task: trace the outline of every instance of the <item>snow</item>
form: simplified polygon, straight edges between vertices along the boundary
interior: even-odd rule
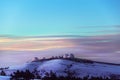
[[[56,59],[58,60],[53,60],[45,62],[41,65],[38,67],[38,70],[44,69],[49,72],[51,70],[55,72],[60,75],[60,72],[62,74],[66,74],[62,72],[66,70],[64,69],[67,69],[67,66],[72,65],[72,67],[70,67],[70,71],[75,71],[76,73],[76,75],[83,77],[87,75],[94,76],[106,76],[112,74],[119,74],[120,76],[120,66],[110,65],[105,64],[93,63],[94,64],[87,63],[89,64],[84,63],[80,63],[66,60]]]
[[[10,76],[0,76],[0,80],[10,80]]]
[[[67,74],[65,72],[66,68],[67,70],[69,69],[70,71],[74,71],[75,73],[74,77],[75,76],[80,77],[88,76],[86,75],[93,76],[102,76],[102,77],[111,75],[112,74],[120,75],[120,66],[116,65],[112,65],[99,63],[82,63],[68,60],[58,59],[52,59],[54,60],[49,60],[41,62],[35,62],[27,63],[23,65],[19,66],[11,67],[7,70],[5,71],[9,74],[19,69],[19,70],[23,70],[30,69],[28,70],[32,71],[36,68],[37,70],[42,72],[42,75],[45,75],[43,73],[45,72],[43,71],[50,72],[52,70],[54,72],[59,76],[66,76]],[[2,77],[4,76],[0,77],[0,79],[5,80],[7,79],[1,79],[5,77]]]

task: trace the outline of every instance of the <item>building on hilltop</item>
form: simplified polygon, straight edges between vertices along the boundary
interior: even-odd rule
[[[71,59],[75,58],[74,55],[75,54],[70,53],[72,54],[66,54],[62,57],[65,58],[71,58]]]
[[[34,57],[33,61],[39,61],[39,58],[38,57]]]
[[[74,54],[71,53],[69,56],[71,57],[69,58],[73,58],[71,59],[75,58]]]

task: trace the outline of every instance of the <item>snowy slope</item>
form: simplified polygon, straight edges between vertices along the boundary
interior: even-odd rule
[[[47,72],[48,72],[52,70],[54,73],[55,71],[58,76],[61,75],[65,76],[67,75],[66,72],[68,69],[70,72],[74,72],[74,76],[81,77],[88,76],[86,75],[93,76],[108,76],[112,74],[120,75],[120,66],[114,65],[105,64],[99,63],[85,63],[72,61],[68,60],[58,59],[52,59],[54,60],[49,60],[41,62],[35,62],[27,63],[22,66],[22,65],[18,67],[10,67],[10,69],[5,71],[9,74],[12,72],[15,72],[13,71],[20,69],[18,70],[23,70],[30,69],[28,70],[32,71],[36,68],[37,70],[42,72],[43,74],[45,70]]]
[[[112,74],[116,74],[120,75],[120,66],[112,65],[102,64],[96,63],[90,64],[92,63],[83,63],[75,62],[67,60],[56,59],[58,60],[53,60],[47,61],[42,64],[38,67],[38,70],[45,69],[43,70],[49,71],[51,70],[55,72],[60,75],[65,74],[65,72],[64,74],[65,69],[69,69],[70,71],[74,71],[76,76],[82,77],[87,75],[96,76],[106,76]]]
[[[0,80],[10,80],[10,77],[8,76],[0,76]]]

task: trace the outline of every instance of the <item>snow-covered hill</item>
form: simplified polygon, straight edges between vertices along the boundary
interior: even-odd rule
[[[75,76],[77,76],[82,77],[87,75],[96,76],[107,76],[113,74],[115,74],[120,75],[120,66],[116,65],[105,64],[99,63],[93,62],[95,63],[87,63],[77,62],[69,60],[61,59],[52,59],[54,60],[49,60],[41,62],[35,62],[27,63],[22,66],[18,67],[13,67],[9,69],[11,70],[15,70],[20,69],[18,70],[23,70],[30,69],[28,70],[33,71],[35,68],[39,71],[46,71],[48,72],[52,70],[53,71],[57,73],[57,75],[67,75],[66,72],[68,70],[72,72],[74,72]]]
[[[74,72],[75,76],[81,77],[84,76],[88,75],[95,76],[106,76],[112,74],[119,74],[120,76],[120,66],[110,65],[105,64],[93,63],[83,63],[75,62],[66,60],[56,59],[58,60],[53,60],[47,61],[42,64],[40,64],[42,65],[38,67],[38,70],[42,70],[43,69],[47,71],[50,71],[51,70],[55,72],[59,75],[63,75],[64,74],[65,76],[65,71],[68,70],[72,72]]]
[[[8,75],[13,72],[17,70],[23,70],[30,69],[28,70],[33,71],[34,69],[38,69],[36,70],[41,72],[39,73],[42,75],[44,75],[44,72],[50,72],[51,70],[57,74],[58,76],[63,75],[61,76],[65,76],[69,75],[67,74],[68,70],[70,74],[70,72],[74,75],[72,76],[80,77],[84,77],[88,75],[91,76],[95,76],[95,77],[99,76],[97,77],[101,76],[103,77],[111,75],[111,74],[120,75],[120,66],[118,65],[114,65],[99,63],[95,62],[91,63],[78,62],[70,60],[64,59],[51,59],[53,60],[48,60],[40,62],[33,62],[27,63],[23,65],[15,67],[11,67],[7,70],[5,70]]]

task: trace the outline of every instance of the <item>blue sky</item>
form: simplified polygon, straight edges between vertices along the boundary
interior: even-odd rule
[[[115,33],[116,31],[116,25],[120,25],[120,1],[118,0],[0,0],[0,35],[6,35],[25,36],[36,36],[41,35],[39,36],[54,35],[84,35],[82,36],[91,35],[102,34],[111,33]]]

